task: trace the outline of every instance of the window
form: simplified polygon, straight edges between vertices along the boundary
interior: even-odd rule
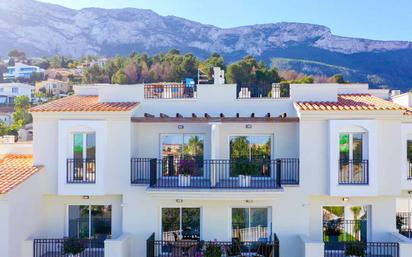
[[[365,158],[363,157],[366,157],[364,153],[364,141],[365,133],[342,133],[341,135],[340,133],[339,144],[340,160],[361,160]]]
[[[230,137],[230,176],[233,177],[244,174],[249,174],[253,176],[271,176],[271,163],[270,161],[271,157],[272,137],[269,135],[261,135],[259,136],[236,136]]]
[[[12,87],[12,93],[18,93],[18,88],[16,87]]]
[[[74,133],[73,136],[73,158],[76,159],[81,159],[94,160],[96,156],[96,146],[95,133]]]
[[[270,208],[232,208],[232,238],[236,238],[243,242],[248,241],[257,241],[270,238],[271,230],[271,221],[270,216],[271,218]]]
[[[248,160],[257,159],[270,159],[271,155],[272,139],[270,135],[261,135],[259,136],[234,136],[230,137],[230,159],[250,159]]]
[[[165,159],[171,156],[175,159],[184,159],[188,157],[203,157],[204,153],[204,136],[199,134],[177,134],[173,135],[162,135],[162,158]]]
[[[407,158],[409,162],[412,162],[412,140],[407,140]]]
[[[194,168],[191,175],[196,176],[201,176],[203,173],[204,143],[204,136],[199,134],[176,134],[172,135],[162,135],[162,143],[161,150],[162,148],[163,170],[163,176],[174,176],[180,174],[180,168],[183,163],[192,162],[194,162],[189,165]]]
[[[200,239],[200,208],[162,208],[162,240],[175,241],[181,239]]]
[[[68,208],[68,236],[76,238],[89,238],[96,239],[104,241],[106,239],[111,237],[112,230],[111,223],[112,210],[111,205],[70,205]]]

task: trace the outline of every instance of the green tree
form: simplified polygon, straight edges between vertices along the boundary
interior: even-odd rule
[[[206,74],[209,80],[212,80],[213,78],[213,68],[215,67],[219,67],[224,70],[226,70],[226,66],[223,57],[216,53],[213,53],[210,57],[203,62],[199,64],[199,66],[200,70]]]
[[[336,83],[341,83],[339,84],[346,83],[346,81],[344,79],[343,75],[339,74],[336,74],[334,75],[330,78],[331,82]]]
[[[32,122],[32,117],[29,111],[30,106],[31,106],[29,97],[25,96],[18,96],[14,98],[15,104],[15,111],[12,115],[14,123],[11,125],[11,129],[16,131],[21,128],[25,125],[31,122]]]
[[[15,59],[19,61],[25,60],[26,59],[26,55],[24,51],[19,51],[18,49],[15,49],[11,50],[8,54],[9,57]]]
[[[118,70],[120,71],[117,71],[115,75],[112,78],[112,83],[117,84],[127,84],[128,82],[128,78],[124,72],[123,70]]]

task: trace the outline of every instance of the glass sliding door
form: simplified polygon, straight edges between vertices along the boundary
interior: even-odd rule
[[[270,208],[232,208],[232,238],[237,238],[242,242],[251,241],[268,240],[270,237]]]
[[[162,240],[169,241],[176,241],[182,239],[200,239],[200,208],[162,208]]]
[[[339,178],[340,182],[347,183],[356,183],[367,182],[366,168],[366,164],[364,159],[368,159],[365,153],[364,143],[365,139],[365,133],[341,133],[339,137],[339,161],[340,171]]]
[[[106,239],[111,238],[112,229],[111,224],[112,209],[111,205],[69,205],[68,208],[68,236],[70,237],[84,239],[89,238],[98,240],[103,242]]]
[[[162,151],[161,155],[163,160],[163,176],[176,176],[180,174],[181,168],[183,165],[191,168],[191,176],[202,176],[203,172],[204,144],[204,136],[199,134],[174,134],[172,135],[162,135],[162,145],[161,147]]]
[[[235,177],[239,175],[247,174],[251,174],[253,176],[271,176],[271,168],[270,164],[272,148],[272,136],[268,135],[258,135],[254,136],[231,136],[229,140],[230,146],[230,153],[229,153],[231,162],[230,175],[231,177]]]
[[[95,163],[96,153],[96,144],[95,133],[73,133],[73,147],[72,152],[73,156],[72,165],[73,171],[72,178],[76,181],[95,181],[96,177],[95,171],[96,171]]]

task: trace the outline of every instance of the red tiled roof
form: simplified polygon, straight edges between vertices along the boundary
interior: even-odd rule
[[[40,105],[31,108],[29,112],[108,112],[129,111],[138,106],[139,102],[99,102],[98,96],[79,96],[75,95],[66,97]]]
[[[0,159],[0,194],[4,194],[11,190],[27,179],[31,176],[39,171],[41,167],[39,166],[33,166],[32,161],[32,155],[23,155],[7,154],[9,155],[4,155],[2,159]]]
[[[338,95],[337,102],[315,102],[311,101],[301,102],[296,102],[295,105],[296,108],[303,111],[361,111],[365,110],[368,111],[375,110],[379,111],[386,110],[406,110],[407,108],[392,102],[380,98],[369,94],[342,94]]]

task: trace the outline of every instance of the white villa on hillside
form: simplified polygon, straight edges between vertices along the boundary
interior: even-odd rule
[[[170,83],[143,85],[90,85],[76,86],[74,95],[31,108],[34,138],[32,148],[0,148],[5,157],[0,163],[0,257],[30,257],[63,256],[69,238],[80,238],[84,248],[80,256],[103,257],[188,257],[253,256],[278,257],[342,257],[347,256],[412,257],[411,209],[408,205],[412,183],[412,112],[403,95],[391,99],[389,90],[371,89],[365,84],[274,84],[268,97],[254,98],[249,91],[217,79],[215,84],[200,84],[193,87]]]
[[[11,66],[7,67],[7,72],[3,74],[4,79],[7,80],[11,80],[19,78],[25,78],[27,79],[31,77],[33,73],[38,72],[36,73],[40,73],[44,72],[44,69],[42,69],[36,66],[28,65],[21,63],[17,63],[13,66]]]

